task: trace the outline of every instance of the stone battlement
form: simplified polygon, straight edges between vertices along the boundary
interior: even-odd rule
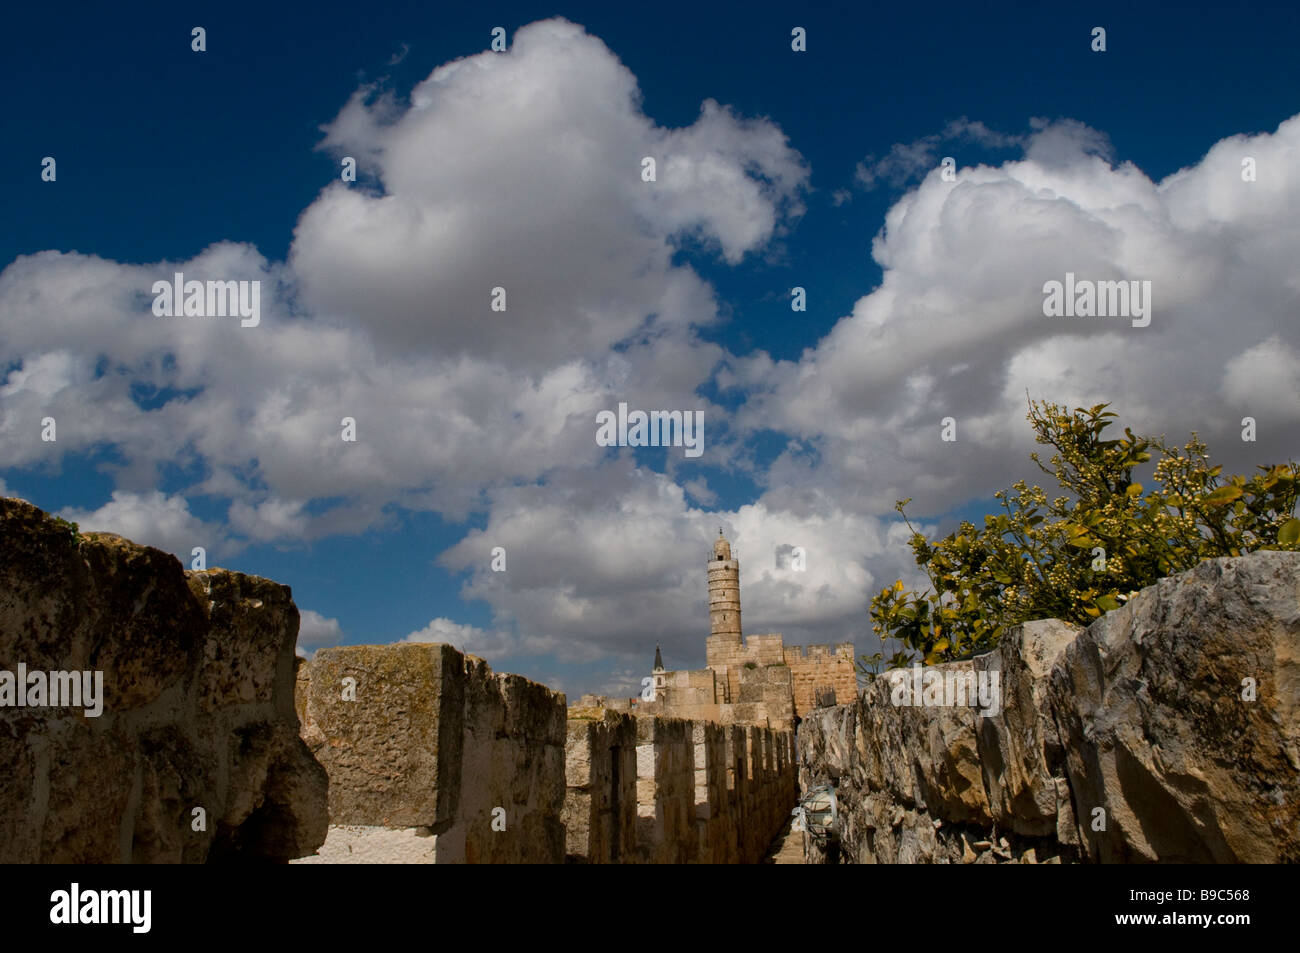
[[[638,715],[599,709],[571,709],[566,748],[567,792],[565,802],[566,860],[581,863],[757,863],[785,822],[794,803],[796,767],[792,732],[757,726],[726,725],[685,719]]]
[[[79,533],[26,502],[0,498],[0,671],[12,687],[16,670],[94,676],[96,701],[47,704],[44,691],[0,706],[0,863],[195,863],[238,860],[358,863],[756,862],[789,816],[796,794],[793,734],[790,729],[631,714],[595,707],[566,708],[566,696],[516,674],[495,674],[485,661],[437,643],[325,647],[309,662],[294,658],[299,617],[288,586],[227,570],[185,571],[175,556],[108,534]],[[679,672],[671,683],[704,700],[715,675]],[[766,716],[765,702],[727,705],[740,719]]]
[[[785,659],[788,663],[797,659],[838,658],[847,658],[851,660],[855,659],[855,647],[853,642],[837,643],[833,648],[828,644],[814,644],[806,646],[785,646]]]
[[[519,676],[493,674],[485,662],[442,644],[403,643],[323,649],[299,667],[297,700],[304,739],[329,773],[330,833],[314,862],[729,863],[758,861],[789,816],[797,788],[792,730],[618,711],[592,704],[598,696],[584,696],[582,705],[566,710],[565,696]]]

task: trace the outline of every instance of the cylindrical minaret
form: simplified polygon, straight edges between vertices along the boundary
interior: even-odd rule
[[[711,631],[711,635],[724,637],[730,641],[739,643],[742,639],[738,560],[732,558],[730,543],[723,538],[721,528],[713,549],[713,558],[709,561],[707,569]]]

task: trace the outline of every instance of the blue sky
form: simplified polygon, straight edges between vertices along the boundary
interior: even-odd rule
[[[509,5],[444,11],[413,3],[364,6],[145,5],[9,11],[0,46],[9,97],[0,119],[4,222],[0,240],[0,488],[61,514],[184,554],[204,544],[212,562],[286,582],[309,617],[304,646],[441,637],[566,691],[631,690],[660,640],[671,668],[701,665],[706,622],[703,563],[707,540],[723,525],[740,551],[746,632],[784,631],[789,642],[856,640],[873,651],[865,607],[872,592],[912,569],[891,505],[899,495],[935,530],[983,512],[993,491],[1030,472],[1023,392],[1074,404],[1108,400],[1136,430],[1205,436],[1217,458],[1238,470],[1293,454],[1300,420],[1294,268],[1300,189],[1294,44],[1300,13],[1287,5],[967,9],[837,6]],[[1046,324],[1040,287],[1065,273],[1154,282],[1153,324]],[[155,317],[147,308],[151,283],[182,269],[195,278],[262,280],[263,322],[256,328]],[[646,409],[703,409],[707,452],[597,448],[593,413],[622,401]],[[782,543],[808,549],[809,572],[793,576],[772,558]],[[513,297],[505,315],[487,310],[488,289],[501,283]],[[1261,420],[1259,442],[1243,446],[1237,421],[1246,413]],[[952,413],[962,429],[955,445],[938,442],[939,419]],[[340,156],[358,158],[359,182],[339,181]],[[338,419],[358,419],[358,443],[339,442]],[[641,182],[638,158],[657,156],[658,182]],[[509,51],[487,52],[493,26],[507,29]],[[807,288],[807,312],[790,311],[791,287]],[[1241,157],[1258,160],[1258,181],[1240,181]],[[494,545],[507,549],[506,572],[487,568]],[[58,419],[58,441],[39,440],[45,415]],[[207,51],[190,50],[190,27],[207,29]],[[807,29],[807,52],[789,49],[793,26]],[[941,157],[956,158],[957,182],[939,178]],[[1092,27],[1106,28],[1106,52],[1090,50]],[[41,181],[42,157],[57,159],[56,181]]]

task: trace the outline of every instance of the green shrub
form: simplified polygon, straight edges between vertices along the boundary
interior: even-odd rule
[[[1300,550],[1300,519],[1295,518],[1300,468],[1295,462],[1261,468],[1255,476],[1222,478],[1195,432],[1182,448],[1168,446],[1162,438],[1138,437],[1126,428],[1121,439],[1103,439],[1115,416],[1103,404],[1070,412],[1052,403],[1031,401],[1028,415],[1038,442],[1056,450],[1046,467],[1035,452],[1030,458],[1068,493],[1049,502],[1043,489],[1020,482],[996,494],[1003,512],[985,516],[983,530],[964,520],[955,532],[932,543],[906,520],[906,499],[896,505],[913,534],[909,545],[932,585],[928,593],[906,591],[901,579],[871,599],[869,617],[881,642],[898,641],[900,649],[888,658],[881,652],[861,658],[859,670],[870,679],[885,666],[900,667],[918,660],[928,664],[964,658],[992,649],[1010,627],[1030,619],[1056,618],[1082,625],[1119,606],[1139,590],[1168,575],[1190,569],[1204,559],[1267,549]],[[1132,480],[1133,469],[1152,458],[1158,452],[1150,490]]]
[[[57,517],[52,517],[52,520],[57,526],[66,531],[75,539],[80,539],[79,524]]]

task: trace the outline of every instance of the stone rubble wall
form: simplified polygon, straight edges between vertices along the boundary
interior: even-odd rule
[[[261,578],[219,569],[187,572],[173,555],[107,533],[81,534],[22,500],[0,498],[0,670],[103,672],[103,714],[86,718],[84,708],[0,706],[0,863],[192,863],[230,859],[285,860],[312,852],[326,837],[326,776],[300,739],[293,703],[293,665],[299,618],[288,587]]]
[[[329,774],[329,836],[314,862],[408,861],[413,857],[436,863],[561,863],[565,856],[564,828],[566,716],[565,696],[515,674],[494,674],[486,662],[440,643],[400,643],[388,645],[325,648],[299,667],[297,694],[304,740]],[[383,848],[391,843],[396,853],[388,856]]]
[[[1084,629],[1048,619],[1012,629],[993,653],[933,668],[939,671],[997,673],[1001,680],[1001,711],[982,714],[974,707],[895,707],[888,678],[876,679],[854,704],[812,712],[799,728],[801,787],[834,781],[841,810],[838,850],[813,846],[812,861],[957,863],[1130,862],[1272,863],[1300,861],[1300,554],[1268,551],[1205,561],[1187,573],[1161,580]]]
[[[567,751],[568,785],[565,808],[568,861],[602,863],[757,863],[788,819],[797,794],[792,731],[752,725],[729,725],[656,716],[633,715],[602,709],[571,709]],[[617,842],[608,832],[618,829]]]

